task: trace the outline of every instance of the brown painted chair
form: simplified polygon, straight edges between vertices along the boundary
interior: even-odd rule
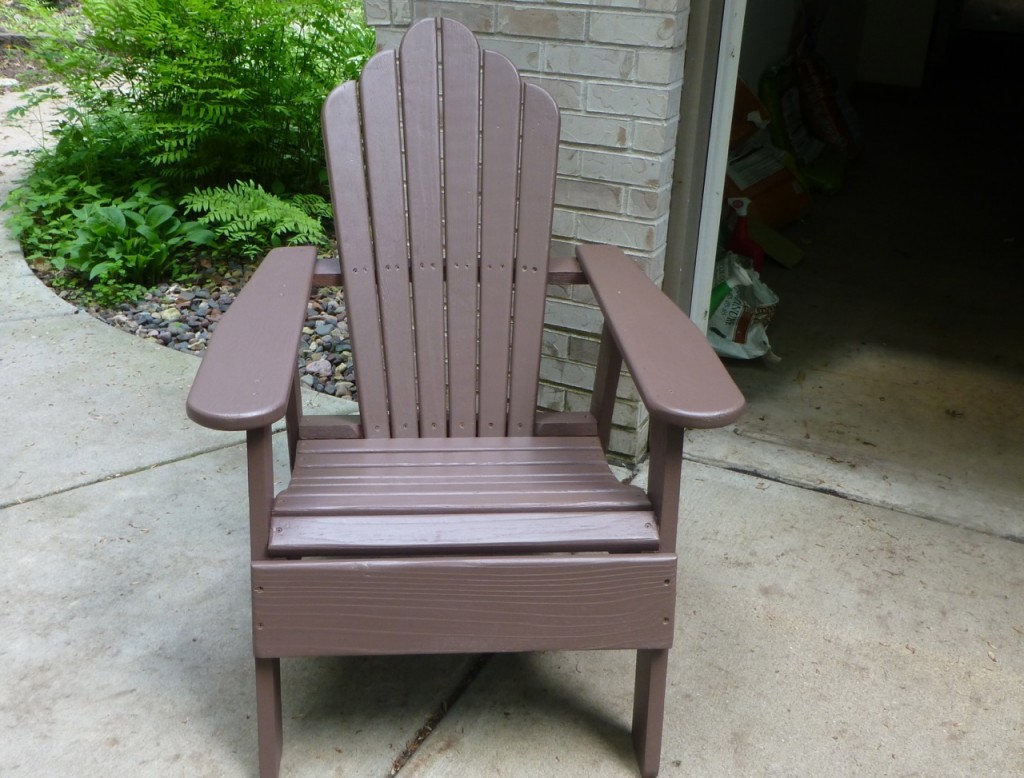
[[[738,417],[743,399],[698,330],[618,248],[580,245],[575,259],[548,261],[559,126],[558,108],[541,88],[523,84],[513,66],[499,54],[481,51],[469,30],[451,21],[425,20],[409,29],[399,53],[382,51],[367,66],[359,83],[346,83],[328,96],[323,115],[342,265],[316,260],[313,248],[273,249],[220,324],[187,401],[190,418],[214,429],[247,431],[253,625],[261,776],[276,776],[282,754],[279,657],[596,649],[637,649],[633,734],[641,774],[653,777],[659,768],[668,650],[673,640],[676,570],[675,546],[683,428],[720,426]],[[591,413],[539,413],[536,406],[545,295],[548,283],[588,283],[606,316]],[[355,418],[302,417],[295,361],[311,283],[344,283],[356,360],[361,415]],[[616,387],[623,359],[651,415],[649,492],[618,483],[604,460]],[[285,415],[292,481],[274,497],[271,424]]]

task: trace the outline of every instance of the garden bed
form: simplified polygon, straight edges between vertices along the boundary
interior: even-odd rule
[[[342,81],[356,76],[373,49],[373,31],[362,23],[362,5],[356,0],[312,0],[302,3],[277,0],[182,0],[181,6],[153,6],[154,13],[138,13],[135,5],[54,0],[41,12],[13,0],[0,0],[0,76],[3,89],[58,81],[69,106],[27,176],[11,196],[7,222],[35,273],[61,297],[113,327],[177,350],[202,356],[212,332],[266,251],[275,245],[314,244],[329,253],[331,216],[326,189],[318,110],[327,92]],[[341,290],[327,287],[311,293],[298,364],[305,386],[340,397],[355,397],[351,349]],[[36,103],[49,100],[52,88],[31,92]]]

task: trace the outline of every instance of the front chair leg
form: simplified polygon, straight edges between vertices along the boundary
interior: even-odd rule
[[[255,663],[257,710],[257,728],[260,778],[275,778],[279,775],[282,750],[282,725],[280,675],[280,660],[276,658],[270,659],[256,658]]]
[[[644,649],[637,652],[632,731],[633,743],[641,774],[645,778],[655,778],[659,773],[667,679],[668,649]]]

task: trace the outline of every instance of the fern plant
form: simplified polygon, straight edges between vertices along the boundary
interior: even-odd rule
[[[267,246],[311,244],[323,246],[329,242],[322,223],[331,216],[330,206],[324,198],[314,194],[297,195],[289,198],[267,192],[263,187],[251,181],[239,181],[225,187],[199,189],[181,199],[186,212],[198,214],[198,222],[211,230],[215,235],[219,251],[238,254],[251,259],[262,253]]]

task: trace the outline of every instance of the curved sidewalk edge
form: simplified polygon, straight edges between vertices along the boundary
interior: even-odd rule
[[[8,211],[0,209],[0,219],[5,225],[0,229],[0,323],[49,316],[66,316],[74,313],[76,309],[51,292],[32,272],[25,262],[18,241],[13,238],[6,226]],[[8,112],[20,103],[21,94],[13,91],[0,91],[0,156],[5,160],[0,170],[0,203],[5,202],[9,194],[31,168],[31,152],[44,144],[48,130],[57,119],[57,106],[42,106],[32,113],[16,121],[8,117]]]
[[[19,245],[5,226],[0,226],[0,401],[7,420],[4,445],[0,447],[0,508],[204,453],[239,442],[243,437],[203,429],[186,418],[183,404],[199,362],[198,358],[151,343],[115,329],[82,312],[53,293],[28,268]],[[15,92],[0,93],[0,155],[19,151],[0,168],[0,199],[5,197],[30,168],[30,152],[44,140],[46,127],[55,120],[56,110],[44,110],[15,124],[6,116],[19,97]],[[356,403],[306,391],[303,404],[310,413],[357,413]],[[0,220],[6,221],[7,211],[0,211]]]

